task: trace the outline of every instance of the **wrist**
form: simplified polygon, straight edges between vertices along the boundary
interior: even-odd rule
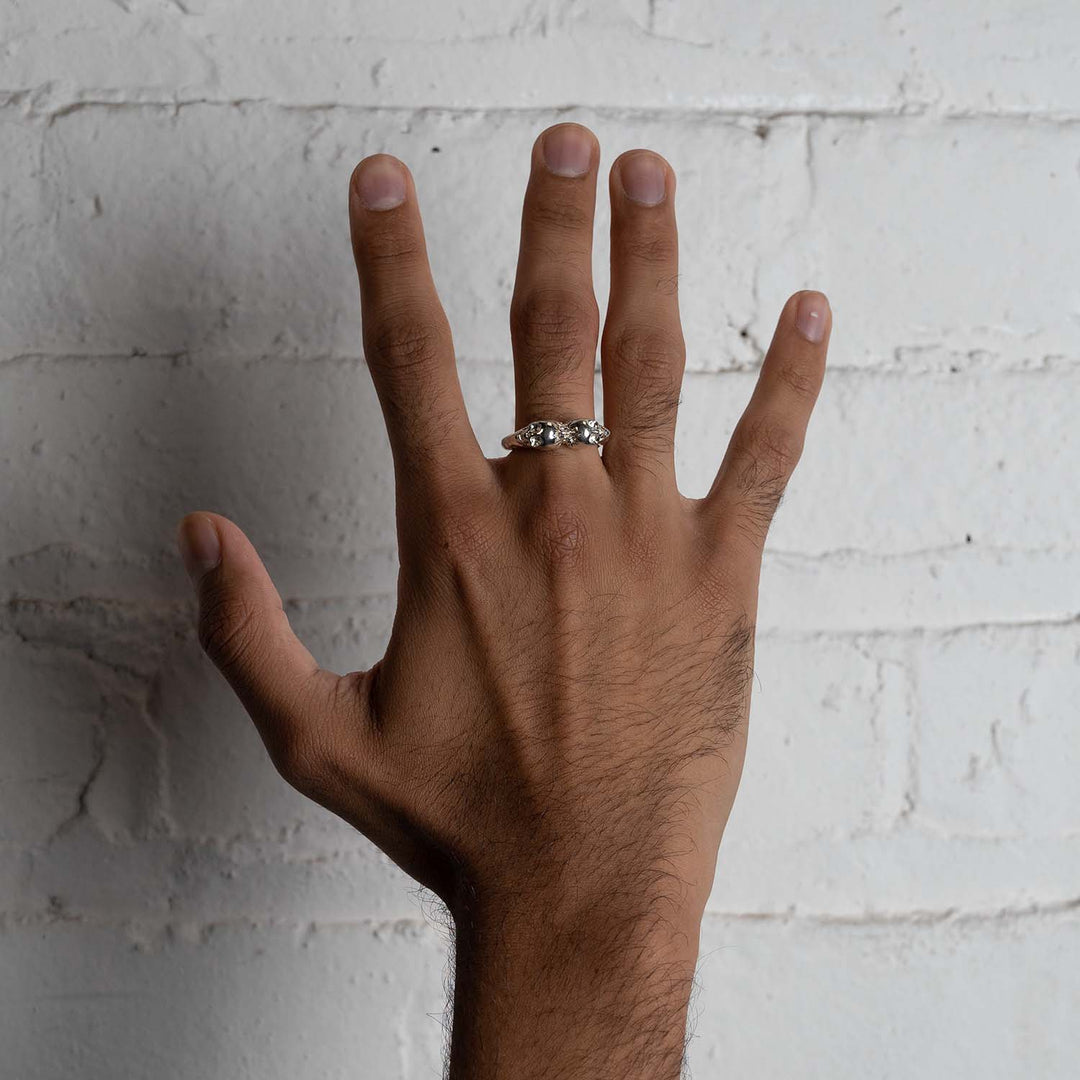
[[[512,903],[501,902],[473,903],[454,912],[457,952],[466,952],[471,959],[486,964],[490,954],[519,958],[572,957],[602,970],[646,974],[655,967],[679,963],[695,965],[702,912],[695,908],[673,908],[660,902],[627,904],[617,899],[557,902],[539,893]]]
[[[682,1065],[687,1010],[697,958],[700,912],[664,911],[659,905],[634,911],[620,902],[568,904],[544,902],[537,894],[522,904],[473,905],[456,915],[454,1017],[450,1075],[455,1080],[503,1076],[588,1075],[595,1078],[679,1077]]]

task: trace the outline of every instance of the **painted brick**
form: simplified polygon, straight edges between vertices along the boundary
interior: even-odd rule
[[[1075,1074],[1080,836],[1074,798],[1080,561],[1075,404],[1080,397],[1077,6],[1069,0],[914,0],[815,5],[768,0],[750,12],[705,0],[479,0],[469,3],[248,0],[0,0],[0,990],[1,1072],[24,1078],[435,1076],[441,1067],[445,936],[422,917],[435,911],[369,842],[283,784],[240,707],[196,648],[190,594],[172,547],[176,518],[195,506],[226,511],[250,532],[281,588],[292,623],[322,662],[344,672],[377,659],[392,623],[396,565],[390,462],[378,404],[364,368],[344,190],[353,163],[377,149],[399,154],[417,177],[434,271],[453,325],[465,396],[482,445],[495,454],[513,409],[507,319],[529,146],[555,119],[578,119],[598,132],[605,169],[621,150],[644,145],[666,154],[679,176],[682,305],[689,357],[677,452],[680,483],[691,496],[707,490],[786,295],[799,287],[824,287],[836,312],[830,371],[802,462],[774,525],[764,565],[750,752],[705,922],[691,1066],[698,1077],[1032,1076],[1062,1080]],[[602,181],[594,262],[601,307],[607,292],[607,213]]]

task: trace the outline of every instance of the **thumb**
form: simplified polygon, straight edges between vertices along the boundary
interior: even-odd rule
[[[224,675],[255,722],[272,754],[289,741],[290,730],[299,722],[304,702],[320,684],[336,683],[337,676],[322,670],[292,630],[278,593],[253,545],[236,525],[218,514],[200,512],[187,515],[178,527],[178,547],[197,594],[199,640],[207,655]]]
[[[201,512],[187,515],[178,526],[178,546],[199,600],[199,638],[202,646],[232,686],[255,723],[278,771],[296,788],[350,821],[409,873],[444,897],[450,895],[450,868],[434,860],[428,845],[402,824],[400,813],[387,814],[369,794],[378,789],[370,766],[374,764],[373,746],[365,741],[366,724],[356,723],[358,717],[370,718],[365,704],[372,671],[342,678],[320,667],[290,628],[279,595],[253,546],[235,524],[216,514]]]

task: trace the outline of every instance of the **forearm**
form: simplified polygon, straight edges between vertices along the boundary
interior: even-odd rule
[[[678,927],[659,917],[621,919],[615,914],[557,926],[541,905],[519,916],[459,921],[456,948],[450,1080],[472,1080],[562,1078],[676,1080],[680,1076],[685,1044],[687,1010],[697,957],[699,919],[680,917]]]

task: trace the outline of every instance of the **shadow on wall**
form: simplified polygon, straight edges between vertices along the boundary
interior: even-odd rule
[[[57,289],[69,282],[70,304],[55,303],[62,325],[48,329],[52,346],[9,365],[0,439],[5,466],[7,550],[10,599],[0,643],[4,697],[0,800],[0,906],[34,934],[3,978],[11,1036],[25,1042],[13,1060],[36,1062],[60,1013],[39,1007],[54,994],[140,995],[145,969],[117,958],[205,941],[214,928],[235,923],[304,925],[320,918],[399,916],[409,902],[393,872],[354,831],[288,789],[272,769],[239,705],[196,646],[193,601],[172,543],[177,520],[190,508],[218,509],[245,527],[272,571],[298,630],[321,661],[342,671],[368,665],[379,655],[391,622],[395,564],[390,464],[376,398],[361,360],[326,358],[333,335],[304,344],[290,329],[290,313],[326,311],[325,277],[348,272],[337,287],[352,306],[334,315],[358,327],[343,194],[348,169],[300,197],[303,212],[269,213],[298,202],[296,175],[243,150],[210,178],[174,115],[140,129],[138,160],[119,152],[113,127],[97,129],[92,113],[74,113],[47,131],[45,183],[60,257]],[[123,1018],[64,1012],[66,1075],[95,1075],[129,1038]],[[224,1021],[198,1002],[224,999],[238,974],[220,962],[176,975],[209,1031]],[[175,1044],[162,1009],[146,1014],[163,1047]],[[208,1044],[185,1066],[212,1076],[214,1048]],[[282,313],[277,328],[255,324],[270,307]],[[269,259],[290,261],[291,272],[267,272]],[[120,196],[141,189],[155,193],[140,200]]]

